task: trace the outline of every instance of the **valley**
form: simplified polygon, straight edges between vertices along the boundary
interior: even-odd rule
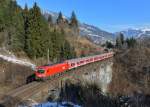
[[[110,0],[110,2],[102,1],[62,1],[54,0],[56,1],[42,0],[1,0],[0,3],[0,107],[149,107],[150,105],[150,34],[149,19],[145,19],[150,16],[146,10],[150,10],[145,1],[132,3],[134,1],[114,1]]]

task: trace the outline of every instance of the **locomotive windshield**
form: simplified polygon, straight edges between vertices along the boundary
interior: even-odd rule
[[[40,73],[44,73],[46,71],[42,69],[40,69],[36,72]]]

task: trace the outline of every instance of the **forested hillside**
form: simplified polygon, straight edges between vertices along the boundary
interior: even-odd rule
[[[32,8],[28,8],[27,4],[24,9],[17,5],[16,1],[6,0],[1,0],[0,3],[0,47],[5,48],[10,51],[14,52],[17,55],[24,55],[34,60],[41,58],[44,59],[49,59],[54,62],[57,62],[66,59],[72,58],[76,56],[75,50],[73,46],[72,47],[66,38],[67,34],[65,28],[67,27],[72,34],[78,34],[78,22],[76,18],[74,11],[70,22],[69,23],[67,19],[64,20],[61,12],[59,15],[56,23],[52,23],[51,17],[50,15],[47,21],[43,16],[41,12],[40,7],[35,3]]]
[[[129,39],[128,37],[125,41],[124,36],[121,32],[120,35],[117,37],[116,42],[115,54],[113,58],[113,65],[112,70],[113,68],[113,74],[112,81],[111,81],[109,89],[110,91],[113,95],[131,95],[135,92],[139,93],[144,95],[145,94],[149,95],[150,93],[150,55],[150,39],[144,40],[139,41],[133,38],[133,37]]]

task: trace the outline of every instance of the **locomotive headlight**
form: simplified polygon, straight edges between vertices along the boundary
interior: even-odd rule
[[[64,70],[65,68],[65,66],[61,68]]]

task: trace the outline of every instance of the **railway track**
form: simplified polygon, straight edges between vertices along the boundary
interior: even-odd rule
[[[69,75],[71,73],[69,72],[65,73],[67,74],[63,74],[59,76],[56,76],[55,78],[48,80],[44,82],[35,82],[37,81],[33,82],[32,82],[21,87],[15,89],[7,93],[5,96],[8,97],[8,96],[12,98],[19,98],[20,100],[24,100],[30,97],[35,94],[41,90],[46,86],[49,85],[49,87],[52,87],[56,85],[56,82],[59,82],[57,81],[64,77]]]
[[[11,95],[9,96],[15,97],[20,94],[34,87],[35,87],[41,83],[33,82],[29,84],[27,84],[25,85],[14,90],[13,90],[6,94],[9,95]]]

